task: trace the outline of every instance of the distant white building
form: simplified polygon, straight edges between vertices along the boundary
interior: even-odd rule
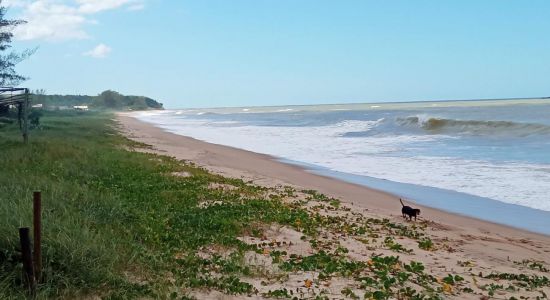
[[[78,106],[74,106],[72,107],[76,110],[86,111],[89,110],[88,106],[86,105],[76,105]]]
[[[43,108],[43,104],[35,104],[31,106],[33,107],[31,108]]]

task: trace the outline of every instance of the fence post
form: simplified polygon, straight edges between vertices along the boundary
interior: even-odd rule
[[[29,100],[29,90],[27,89],[25,89],[25,94],[23,106],[23,121],[24,125],[23,126],[23,134],[24,142],[27,143],[28,141],[28,120]]]
[[[33,296],[35,294],[36,284],[34,276],[32,260],[29,232],[30,231],[28,227],[23,228],[19,228],[19,232],[21,249],[22,254],[23,266],[25,280],[30,291]]]
[[[19,128],[22,132],[22,112],[23,114],[22,110],[23,108],[21,103],[17,103],[18,117],[18,122]]]
[[[41,227],[41,192],[38,191],[33,193],[33,225],[34,233],[33,231],[34,245],[34,250],[33,254],[34,268],[35,278],[37,282],[41,281],[42,262],[41,243]]]

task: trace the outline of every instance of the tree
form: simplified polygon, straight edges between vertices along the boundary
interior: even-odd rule
[[[124,105],[123,100],[124,97],[119,93],[115,91],[109,90],[107,90],[103,92],[98,96],[101,102],[103,102],[104,107],[109,108],[116,108],[120,107]]]
[[[32,98],[34,103],[44,104],[46,97],[46,90],[44,89],[37,89],[33,91],[31,89]]]
[[[15,70],[15,65],[30,56],[35,50],[26,50],[20,53],[14,51],[10,51],[13,34],[13,30],[16,26],[26,23],[22,20],[9,20],[4,18],[7,11],[6,7],[2,6],[2,0],[0,0],[0,86],[15,86],[28,78],[18,74]]]

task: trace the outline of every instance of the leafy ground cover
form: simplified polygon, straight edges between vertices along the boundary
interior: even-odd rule
[[[44,115],[40,129],[33,131],[28,145],[22,145],[15,123],[6,125],[0,132],[0,299],[25,299],[18,242],[17,227],[31,225],[31,200],[33,191],[42,190],[44,205],[44,281],[39,285],[38,298],[169,299],[205,298],[223,294],[252,298],[336,299],[433,299],[493,296],[509,299],[527,296],[533,299],[547,297],[549,286],[547,262],[525,260],[515,263],[516,273],[482,273],[474,261],[453,259],[446,263],[450,268],[434,269],[419,258],[446,256],[454,250],[443,241],[432,240],[427,222],[397,222],[354,209],[342,202],[313,191],[281,186],[265,187],[213,174],[188,162],[148,152],[149,147],[129,140],[118,133],[116,124],[111,115],[56,113]]]

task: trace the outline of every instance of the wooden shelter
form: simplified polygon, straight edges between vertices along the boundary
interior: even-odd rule
[[[28,127],[29,125],[28,116],[30,104],[30,98],[29,89],[25,88],[0,87],[0,106],[16,106],[18,113],[18,118],[19,126],[22,132],[23,137],[25,144],[28,140]]]

